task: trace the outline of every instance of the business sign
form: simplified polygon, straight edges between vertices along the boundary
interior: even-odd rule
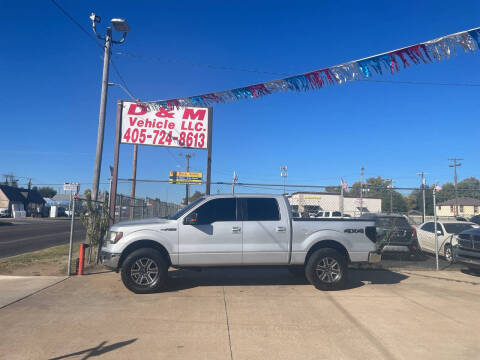
[[[208,149],[209,113],[209,108],[186,107],[167,109],[161,107],[157,110],[149,109],[143,104],[132,102],[123,102],[121,132],[121,143],[187,148],[204,149]]]
[[[320,199],[323,197],[320,195],[304,195],[304,199]]]
[[[64,182],[64,191],[72,191],[76,193],[78,193],[80,189],[80,184],[78,183],[70,183],[66,182],[65,184]]]
[[[174,184],[202,184],[202,173],[200,172],[186,172],[174,171],[170,171],[169,182],[169,183]]]

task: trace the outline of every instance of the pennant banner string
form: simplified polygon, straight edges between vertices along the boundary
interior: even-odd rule
[[[456,55],[456,48],[460,47],[467,53],[480,49],[480,26],[473,29],[455,33],[425,42],[401,48],[311,72],[299,74],[279,79],[228,90],[175,99],[141,102],[154,109],[161,107],[167,108],[191,106],[211,106],[215,104],[246,99],[257,98],[281,91],[304,91],[313,90],[336,84],[340,85],[348,82],[368,79],[374,75],[382,75],[386,73],[395,73],[413,64],[430,63],[443,60]]]

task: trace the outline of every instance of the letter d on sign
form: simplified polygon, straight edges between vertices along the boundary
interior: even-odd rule
[[[147,110],[146,106],[138,104],[131,104],[129,108],[128,113],[130,115],[142,115],[146,114],[148,110]]]

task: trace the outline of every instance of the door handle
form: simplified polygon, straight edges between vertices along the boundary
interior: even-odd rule
[[[277,226],[276,229],[277,232],[284,232],[286,231],[286,227],[281,226]]]
[[[232,232],[235,233],[239,233],[241,230],[241,228],[237,226],[233,226],[232,228]]]

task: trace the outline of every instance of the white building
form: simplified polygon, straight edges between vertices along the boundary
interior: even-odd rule
[[[310,214],[320,211],[342,211],[342,196],[339,194],[320,192],[295,192],[288,196],[289,201],[292,207],[292,211],[296,212],[300,214],[306,212]],[[381,212],[381,199],[377,198],[366,198],[348,197],[346,195],[343,199],[343,209],[344,213],[353,216],[358,216],[362,213],[376,213]]]

